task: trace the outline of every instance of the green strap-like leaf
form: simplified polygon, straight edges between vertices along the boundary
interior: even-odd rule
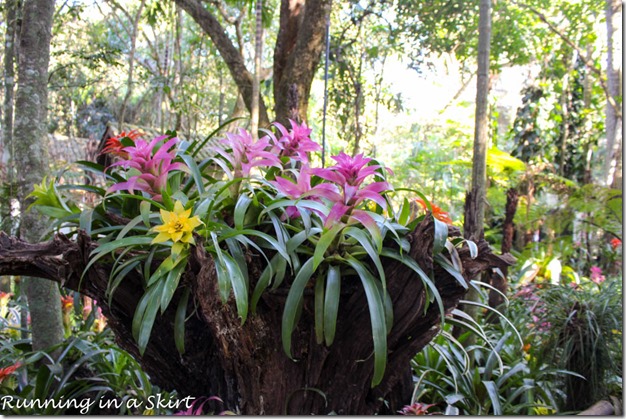
[[[178,350],[179,354],[184,354],[185,350],[185,321],[187,309],[188,301],[190,293],[190,287],[185,287],[182,295],[179,301],[175,317],[174,330],[175,343]]]
[[[240,194],[234,209],[234,224],[236,229],[240,230],[244,229],[244,220],[248,209],[250,205],[253,201],[251,197],[246,194]]]
[[[454,267],[451,262],[446,259],[442,254],[436,254],[433,259],[433,260],[447,271],[451,275],[452,275],[463,288],[468,289],[468,284],[461,272]]]
[[[214,244],[214,249],[216,257],[215,262],[215,266],[217,277],[218,283],[218,287],[222,303],[225,304],[230,294],[231,287],[231,283],[227,273],[223,253],[220,248],[218,240],[216,234],[212,230],[211,237]]]
[[[179,283],[181,277],[187,265],[187,257],[185,256],[179,258],[175,267],[168,273],[166,278],[160,303],[161,307],[161,313],[164,313],[174,295]]]
[[[487,391],[487,393],[491,401],[492,406],[493,410],[492,414],[498,416],[502,415],[502,410],[500,400],[500,396],[497,387],[493,381],[482,381]]]
[[[296,276],[288,293],[282,318],[282,338],[283,348],[288,357],[292,359],[291,350],[291,339],[292,333],[295,327],[296,319],[298,311],[298,307],[302,299],[304,290],[309,280],[315,271],[313,257],[311,257],[304,263]]]
[[[184,153],[180,153],[179,155],[190,169],[191,175],[198,190],[200,194],[204,193],[204,184],[201,172],[192,156]]]
[[[344,224],[338,223],[322,234],[316,246],[314,251],[313,262],[313,269],[315,270],[324,259],[325,253],[336,237],[339,232],[344,228]]]
[[[384,270],[380,259],[379,254],[375,249],[373,245],[367,236],[363,231],[358,228],[354,227],[347,227],[344,231],[345,234],[354,238],[361,244],[368,254],[370,258],[376,267],[384,290],[386,291],[386,280]]]
[[[315,283],[314,294],[314,308],[315,330],[316,340],[317,344],[322,344],[324,341],[324,331],[325,327],[324,322],[324,299],[325,289],[324,278],[322,275],[318,275]]]
[[[346,260],[350,265],[358,274],[360,278],[366,294],[370,316],[374,348],[374,371],[371,386],[374,387],[381,382],[385,372],[387,356],[387,333],[384,304],[375,282],[376,280],[365,266],[359,260],[349,256]]]
[[[243,324],[247,318],[248,310],[248,289],[247,282],[239,266],[229,254],[223,253],[223,260],[231,283],[235,298],[238,313],[241,318],[241,323]]]
[[[434,283],[426,273],[421,268],[415,260],[403,254],[398,254],[395,250],[384,248],[380,255],[383,256],[400,261],[419,275],[422,281],[430,291],[431,295],[436,301],[438,305],[440,313],[442,326],[445,318],[444,306],[440,295]],[[425,310],[428,308],[425,305]]]
[[[434,225],[433,253],[433,255],[437,255],[444,249],[445,245],[448,235],[448,225],[445,223],[433,217]]]
[[[133,318],[132,331],[137,343],[140,354],[143,354],[148,343],[153,325],[160,305],[160,299],[164,283],[163,282],[159,282],[153,286],[149,288],[140,300]]]
[[[111,252],[119,248],[126,247],[141,245],[150,245],[152,241],[152,237],[140,236],[135,236],[131,237],[127,237],[121,240],[115,240],[104,244],[98,247],[90,253],[90,260],[82,274],[84,276],[87,271],[102,257]]]
[[[329,265],[326,280],[326,289],[324,305],[324,336],[325,344],[329,346],[333,343],[335,335],[341,288],[341,271],[339,266],[333,265]]]

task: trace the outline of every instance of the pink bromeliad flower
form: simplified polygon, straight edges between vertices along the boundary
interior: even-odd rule
[[[252,168],[262,166],[268,167],[273,166],[279,168],[283,167],[277,155],[267,150],[271,148],[270,139],[268,136],[261,137],[255,142],[250,133],[246,130],[239,128],[239,134],[227,133],[225,138],[221,140],[220,144],[212,148],[231,165],[233,170],[233,174],[235,178],[249,177]]]
[[[134,145],[122,148],[127,155],[127,159],[113,163],[109,168],[116,167],[121,167],[129,171],[129,173],[137,173],[129,177],[126,182],[120,182],[110,187],[107,192],[126,190],[132,193],[136,190],[143,191],[151,195],[153,199],[160,200],[162,191],[165,189],[169,173],[175,170],[188,171],[188,169],[183,163],[177,162],[173,162],[176,156],[175,150],[173,148],[179,140],[176,138],[171,138],[164,143],[155,151],[158,145],[169,137],[165,136],[159,136],[148,142],[142,139],[136,139]]]
[[[372,159],[364,157],[362,153],[352,157],[342,152],[338,155],[331,157],[338,163],[334,166],[321,169],[313,169],[313,174],[336,184],[343,190],[342,200],[335,202],[324,225],[329,226],[341,219],[344,215],[348,214],[369,228],[375,224],[371,216],[364,211],[355,208],[365,200],[373,201],[382,207],[386,209],[386,201],[382,193],[392,187],[384,180],[363,185],[365,180],[369,176],[385,178],[379,171],[383,167],[379,165],[368,165]],[[390,173],[392,173],[389,169],[385,169]]]
[[[289,119],[292,129],[288,131],[283,125],[277,122],[273,124],[281,133],[281,137],[277,139],[270,133],[274,141],[279,156],[286,156],[303,163],[309,163],[308,153],[322,150],[321,146],[310,138],[311,129],[305,123],[299,124],[296,121]]]
[[[325,183],[319,184],[315,186],[311,187],[311,178],[312,170],[306,162],[300,170],[295,172],[296,179],[295,183],[287,178],[281,177],[276,177],[276,180],[269,182],[281,193],[291,199],[296,199],[307,198],[319,202],[322,197],[334,202],[341,201],[342,197],[336,185]],[[287,215],[291,218],[301,216],[298,210],[294,205],[286,208]]]

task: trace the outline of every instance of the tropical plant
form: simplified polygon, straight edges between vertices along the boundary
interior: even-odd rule
[[[144,372],[138,362],[114,343],[111,331],[106,328],[104,332],[78,331],[58,347],[51,347],[44,351],[33,351],[30,339],[13,339],[2,341],[0,365],[8,365],[0,370],[0,396],[3,400],[2,411],[7,414],[29,415],[34,413],[51,415],[70,414],[172,414],[173,410],[167,406],[184,405],[176,402],[179,398],[176,392],[165,391],[151,384],[149,376]],[[56,349],[61,355],[56,359],[50,356]],[[168,402],[157,404],[156,399]]]
[[[336,165],[325,168],[310,167],[308,152],[321,150],[309,137],[311,130],[305,125],[291,121],[291,130],[275,122],[277,134],[269,130],[257,141],[243,128],[210,145],[211,155],[198,163],[195,159],[206,142],[189,142],[177,139],[174,132],[148,140],[128,134],[109,140],[106,150],[119,159],[106,168],[90,162],[78,162],[82,167],[105,176],[107,186],[42,184],[33,195],[46,213],[58,215],[54,228],[85,229],[100,244],[92,253],[86,272],[98,262],[112,261],[108,293],[110,298],[130,271],[142,272],[145,282],[145,292],[138,305],[133,320],[133,334],[142,353],[146,348],[156,316],[164,312],[178,289],[183,291],[174,328],[178,351],[184,352],[184,326],[190,289],[179,283],[194,247],[203,247],[215,260],[220,299],[225,303],[233,293],[241,323],[245,322],[250,311],[254,312],[263,292],[287,284],[288,290],[282,321],[283,350],[291,356],[291,336],[298,322],[305,289],[312,288],[315,301],[315,332],[318,344],[332,345],[334,339],[341,289],[352,278],[359,280],[367,295],[374,348],[375,367],[372,386],[380,382],[386,367],[386,336],[393,321],[382,258],[397,260],[419,275],[427,290],[429,302],[436,302],[443,313],[443,304],[431,277],[407,255],[410,245],[405,236],[428,214],[412,212],[410,200],[406,197],[398,209],[393,208],[390,195],[393,191],[387,180],[390,170],[361,154],[351,157],[343,153],[333,157]],[[449,218],[414,190],[422,207],[434,214],[435,236],[434,250],[435,260],[464,286],[455,246],[464,246],[465,240],[447,241]],[[102,201],[93,208],[78,211],[63,193],[78,188],[99,195]],[[256,283],[251,281],[247,261],[250,251],[267,261]],[[50,207],[63,210],[56,214]]]
[[[557,413],[561,394],[556,383],[561,376],[568,375],[567,371],[555,369],[536,357],[532,357],[527,354],[528,347],[521,344],[527,340],[519,334],[518,327],[513,327],[513,314],[507,317],[483,304],[476,302],[487,312],[497,313],[502,320],[501,324],[485,323],[481,310],[476,320],[456,308],[446,319],[446,325],[441,334],[414,358],[413,367],[417,380],[411,402],[430,406],[429,413],[440,413],[458,415],[513,415]],[[461,326],[465,332],[456,340],[449,331],[453,325],[457,327]],[[469,346],[463,344],[471,333],[475,336],[475,342]],[[484,293],[479,291],[482,300],[486,300]]]
[[[621,393],[622,350],[622,319],[620,314],[622,310],[622,287],[621,278],[611,276],[605,278],[600,268],[594,266],[588,276],[582,274],[579,283],[573,282],[566,285],[552,284],[545,282],[531,283],[519,288],[518,294],[523,309],[532,314],[525,327],[529,331],[526,340],[531,356],[543,362],[576,373],[560,377],[556,384],[563,388],[565,397],[559,402],[559,407],[568,411],[575,411],[585,409],[608,395]]]

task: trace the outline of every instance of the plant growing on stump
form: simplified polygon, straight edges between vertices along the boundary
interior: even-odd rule
[[[394,192],[386,177],[392,172],[369,157],[339,154],[331,168],[311,168],[308,153],[320,149],[310,138],[310,129],[292,121],[290,130],[279,124],[256,141],[246,130],[230,133],[210,147],[211,155],[200,162],[195,160],[202,145],[178,139],[173,132],[150,140],[138,136],[110,139],[118,159],[108,167],[81,161],[79,166],[104,176],[106,187],[87,185],[41,185],[35,197],[53,194],[58,198],[38,202],[47,213],[52,202],[64,211],[52,227],[70,229],[73,241],[61,236],[46,244],[32,247],[5,237],[0,239],[0,273],[34,267],[31,262],[13,263],[16,250],[61,255],[35,267],[37,273],[106,303],[102,308],[121,345],[138,357],[146,369],[163,388],[176,388],[180,394],[221,396],[227,409],[247,413],[376,413],[386,400],[393,412],[405,404],[411,394],[410,358],[436,335],[444,313],[455,306],[468,287],[465,277],[511,262],[491,254],[485,241],[476,244],[462,239],[457,229],[432,216],[432,204],[422,200],[428,211],[416,217],[406,197],[396,209],[393,202]],[[82,190],[102,197],[94,208],[79,209],[63,194],[71,190]],[[280,340],[284,351],[276,350]]]

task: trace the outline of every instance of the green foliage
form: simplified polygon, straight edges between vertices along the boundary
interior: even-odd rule
[[[150,383],[150,379],[133,358],[115,345],[110,330],[106,329],[104,333],[80,332],[66,341],[57,348],[51,348],[47,351],[32,351],[30,340],[7,340],[2,343],[2,355],[0,363],[20,366],[15,373],[0,382],[0,395],[5,401],[10,400],[5,406],[4,414],[30,415],[35,413],[48,415],[73,414],[173,414],[171,410],[158,406],[153,402],[157,396],[169,400],[177,400],[177,393],[163,391]],[[54,359],[48,354],[55,349],[59,350],[61,355]],[[156,408],[148,409],[151,405]]]
[[[537,362],[573,372],[560,378],[552,384],[563,390],[564,396],[559,402],[559,408],[568,411],[581,410],[608,396],[621,394],[622,354],[622,319],[620,314],[622,310],[622,286],[620,278],[610,277],[604,282],[597,273],[592,272],[591,277],[581,276],[579,282],[565,285],[553,284],[536,279],[537,283],[519,284],[514,310],[519,325],[528,331],[525,338],[530,356]]]
[[[451,314],[460,319],[446,318],[446,326],[441,334],[417,355],[412,364],[417,381],[411,403],[435,404],[443,414],[462,415],[513,415],[536,414],[540,412],[557,412],[555,394],[559,389],[551,383],[564,372],[534,362],[523,355],[519,338],[509,330],[505,330],[511,326],[496,326],[484,324],[481,320],[477,323],[460,311],[456,310]],[[457,341],[450,333],[452,324],[467,331]],[[464,347],[463,342],[472,333],[479,339],[472,346]]]

